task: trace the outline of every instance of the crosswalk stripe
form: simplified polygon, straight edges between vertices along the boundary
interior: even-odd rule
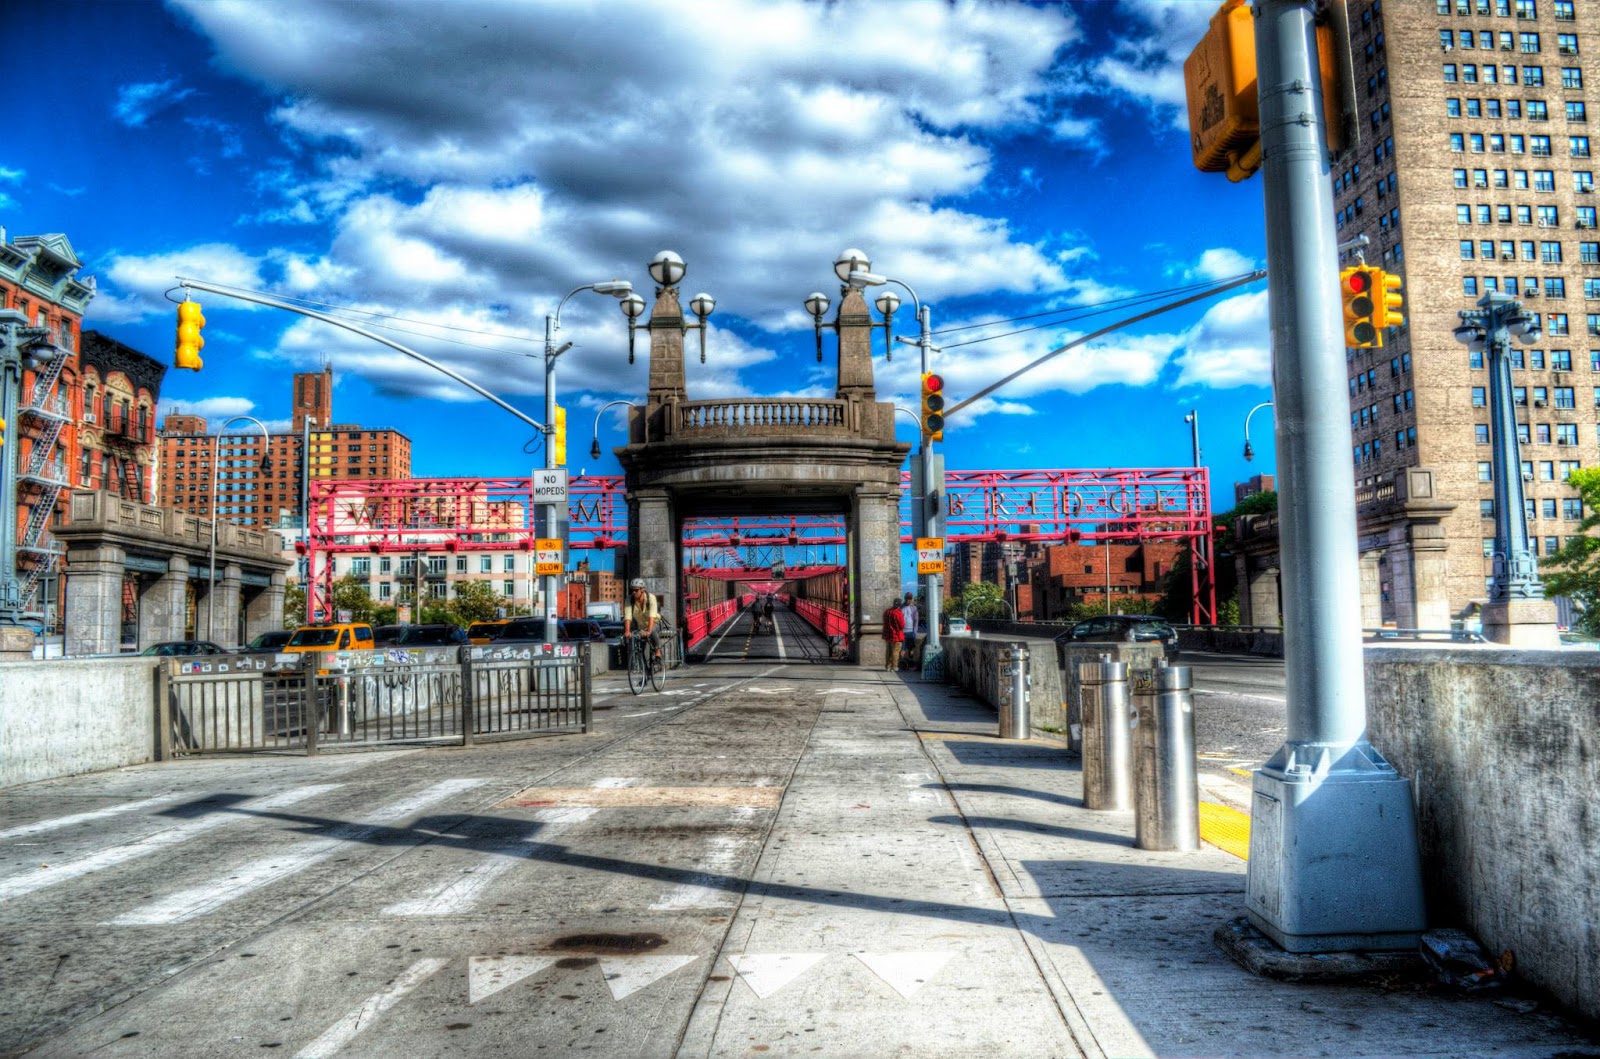
[[[298,788],[219,809],[212,815],[184,822],[136,841],[107,848],[75,861],[46,866],[22,875],[0,881],[0,900],[10,899],[142,857],[187,841],[207,831],[246,819],[243,814],[281,809],[336,789],[341,784],[322,784]]]
[[[747,838],[735,836],[714,836],[709,843],[709,848],[696,874],[690,877],[698,881],[681,884],[662,894],[658,900],[649,906],[651,911],[677,911],[689,909],[730,907],[736,902],[736,896],[725,887],[715,885],[718,879],[732,875],[737,867],[741,850],[750,842]]]
[[[469,1005],[473,1005],[556,963],[556,957],[516,955],[469,956],[468,965],[469,991],[468,999]]]
[[[621,957],[602,957],[599,962],[599,968],[615,1000],[620,1001],[635,992],[670,974],[698,958],[695,954],[680,955],[656,954]]]
[[[740,979],[746,983],[759,998],[765,1000],[825,958],[827,953],[788,953],[733,956],[726,957]]]
[[[382,990],[368,998],[356,1009],[347,1014],[315,1040],[296,1053],[296,1059],[322,1059],[336,1055],[363,1030],[429,977],[446,965],[448,961],[442,958],[430,958],[417,961]]]
[[[854,956],[899,993],[903,998],[908,999],[939,972],[953,954],[949,952],[909,952],[879,953],[855,952]]]
[[[187,796],[182,794],[171,794],[133,801],[89,811],[18,826],[0,831],[0,840],[25,836],[72,826],[85,822],[131,812],[138,812],[178,801]]]
[[[482,855],[479,862],[453,879],[448,880],[430,893],[392,904],[382,910],[383,914],[393,916],[446,916],[467,912],[477,904],[482,895],[497,878],[514,868],[520,860],[527,858],[536,845],[545,843],[567,828],[592,816],[597,810],[590,807],[562,807],[538,810],[532,818],[546,826],[527,838],[497,842],[481,847]]]
[[[265,886],[306,869],[357,842],[363,841],[385,826],[406,819],[433,804],[487,782],[481,779],[456,779],[441,782],[380,809],[363,822],[341,824],[287,852],[269,854],[196,887],[181,891],[110,920],[113,925],[151,925],[186,921],[202,916]]]

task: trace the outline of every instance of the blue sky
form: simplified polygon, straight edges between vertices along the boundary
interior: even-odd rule
[[[832,354],[819,366],[803,298],[814,289],[838,299],[831,261],[852,246],[931,304],[935,331],[1159,291],[1258,268],[1264,259],[1260,184],[1197,173],[1189,163],[1180,67],[1216,6],[1207,0],[1070,3],[1056,6],[878,3],[432,3],[201,0],[67,4],[24,1],[2,16],[11,55],[60,56],[71,72],[29,98],[23,132],[0,143],[0,221],[12,236],[64,231],[100,287],[84,324],[169,361],[174,319],[163,293],[182,274],[400,318],[395,336],[541,418],[543,318],[573,286],[620,277],[649,297],[648,260],[664,248],[686,258],[685,296],[704,289],[718,298],[706,366],[690,365],[690,397],[832,392]],[[1188,465],[1192,454],[1184,412],[1198,408],[1216,505],[1231,506],[1231,482],[1274,468],[1267,413],[1255,417],[1256,462],[1242,460],[1244,415],[1270,396],[1264,283],[1141,324],[1059,357],[951,422],[945,449],[950,469]],[[529,429],[448,379],[377,345],[309,320],[206,296],[205,371],[167,373],[164,407],[287,423],[290,372],[334,364],[336,419],[405,430],[417,476],[523,474],[543,457],[523,453]],[[624,321],[613,299],[580,293],[563,310],[559,395],[570,410],[572,469],[616,473],[617,409],[601,419],[602,461],[587,456],[596,409],[643,392],[644,362],[628,367]],[[1039,321],[948,334],[937,361],[955,401],[1074,337],[1138,310],[1112,310],[956,348],[955,343]],[[903,346],[891,365],[877,359],[879,397],[916,405],[916,350]],[[908,298],[896,333],[916,334]]]

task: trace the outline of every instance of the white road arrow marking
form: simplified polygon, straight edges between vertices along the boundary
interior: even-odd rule
[[[826,953],[789,953],[734,956],[726,957],[737,975],[763,1000],[768,998],[825,958]]]
[[[765,695],[778,694],[795,690],[792,686],[771,687],[751,686],[747,690],[752,693]]]
[[[913,952],[879,953],[855,952],[854,956],[900,994],[904,998],[908,999],[939,972],[953,954],[946,952]]]
[[[485,956],[469,958],[469,1005],[474,1004],[546,968],[555,962],[554,957],[538,956]]]
[[[625,957],[602,957],[599,966],[614,999],[620,1001],[635,992],[672,973],[696,959],[696,955],[648,955]]]
[[[853,689],[841,688],[831,688],[825,690],[820,693],[822,695],[838,694],[845,695],[853,695],[858,696],[868,694],[865,692]]]

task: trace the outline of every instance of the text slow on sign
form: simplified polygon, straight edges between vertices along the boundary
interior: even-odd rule
[[[547,539],[539,538],[536,542],[536,575],[561,575],[563,568],[562,541],[558,538]]]
[[[941,574],[945,573],[944,548],[944,538],[917,538],[918,574]]]

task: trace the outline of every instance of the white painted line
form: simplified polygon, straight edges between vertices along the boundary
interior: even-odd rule
[[[0,840],[25,836],[76,825],[85,822],[125,813],[141,811],[181,800],[187,795],[175,794],[144,799],[15,827],[0,831]]]
[[[640,786],[642,779],[635,777],[607,777],[595,780],[590,786],[599,789],[618,789]]]
[[[469,1005],[474,1005],[484,999],[546,968],[555,962],[555,957],[497,955],[469,958]]]
[[[269,854],[200,885],[171,895],[109,921],[115,925],[145,925],[181,922],[201,917],[274,882],[297,873],[364,840],[390,824],[407,819],[433,804],[487,782],[482,779],[445,780],[378,810],[363,822],[337,825],[322,836],[308,839],[289,851]]]
[[[668,891],[649,907],[651,911],[673,911],[712,908],[732,908],[738,896],[725,887],[711,885],[715,878],[730,875],[738,865],[741,851],[749,844],[750,839],[742,836],[714,836],[709,843],[709,848],[692,878],[705,881],[684,883]]]
[[[599,967],[614,998],[619,1001],[688,964],[698,958],[692,955],[648,955],[625,957],[601,957]]]
[[[742,612],[736,611],[733,618],[729,621],[722,632],[707,652],[706,660],[708,663],[716,651],[721,645],[723,640],[738,624],[738,620]]]
[[[315,1040],[295,1054],[297,1059],[320,1059],[336,1055],[362,1031],[416,987],[447,964],[447,959],[430,958],[418,961],[380,991],[367,999],[356,1009],[346,1015]]]
[[[336,789],[340,784],[324,784],[303,787],[229,806],[220,806],[212,813],[200,818],[180,823],[166,830],[126,844],[110,847],[75,861],[49,865],[0,882],[0,902],[145,856],[189,840],[207,831],[247,819],[243,814],[280,809]]]
[[[777,621],[775,616],[773,622],[773,630],[777,645],[779,660],[786,660],[787,656],[784,642],[781,631],[781,623]]]
[[[879,953],[855,952],[854,956],[899,993],[903,998],[908,999],[937,974],[954,954],[946,952],[913,952]]]
[[[735,956],[728,956],[727,960],[738,976],[763,1000],[768,998],[825,958],[826,953],[790,953]]]
[[[567,828],[592,816],[597,811],[592,807],[572,806],[540,809],[533,814],[533,819],[546,825],[531,836],[513,841],[499,841],[483,847],[480,862],[426,894],[392,904],[381,910],[383,914],[393,916],[447,916],[469,912],[493,882],[526,858],[537,844],[545,843]]]

